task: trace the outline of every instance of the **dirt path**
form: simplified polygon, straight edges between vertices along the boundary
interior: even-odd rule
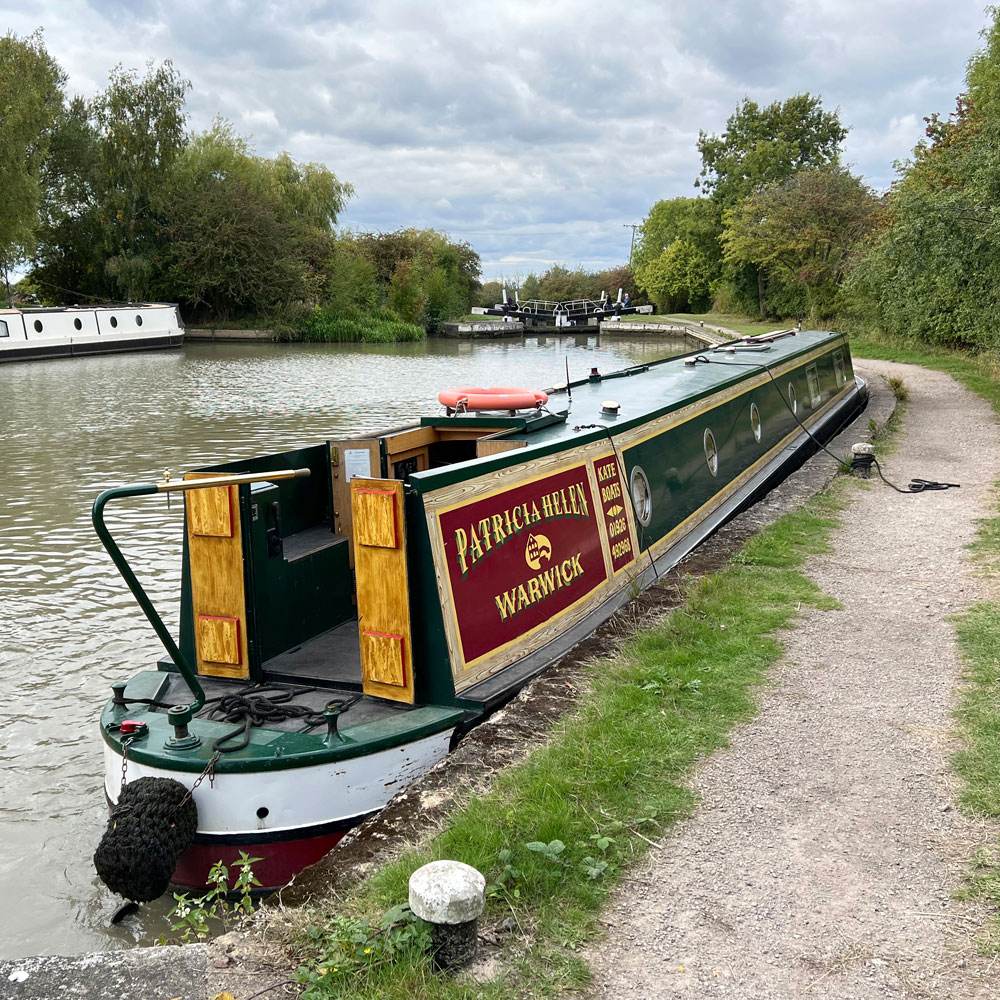
[[[806,573],[844,605],[841,612],[807,612],[786,640],[787,653],[754,721],[733,734],[731,748],[707,760],[694,781],[704,801],[695,815],[666,838],[607,908],[608,939],[587,955],[595,974],[594,997],[837,998],[917,998],[959,1000],[1000,997],[1000,964],[977,955],[971,936],[983,914],[951,897],[969,852],[991,832],[954,809],[957,781],[949,770],[949,717],[959,666],[949,615],[988,595],[966,560],[963,546],[974,536],[975,520],[992,511],[991,485],[1000,475],[1000,434],[990,407],[945,375],[911,366],[866,361],[863,369],[903,378],[911,398],[897,452],[883,464],[888,477],[904,485],[913,476],[962,483],[961,490],[901,497],[882,486],[856,492],[834,537],[835,552],[810,562]]]

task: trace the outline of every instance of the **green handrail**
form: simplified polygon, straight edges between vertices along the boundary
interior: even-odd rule
[[[205,693],[198,680],[195,672],[184,657],[114,539],[104,520],[104,509],[108,502],[115,499],[155,494],[160,492],[156,483],[142,483],[108,489],[102,492],[96,499],[93,506],[92,517],[97,534],[160,640],[186,682],[195,700],[190,707],[195,713],[205,704]]]
[[[155,483],[132,484],[103,491],[94,501],[92,519],[97,534],[160,640],[186,682],[195,699],[189,707],[194,714],[205,704],[205,693],[198,680],[197,675],[181,652],[111,534],[104,520],[104,509],[108,502],[114,499],[183,491],[264,481],[271,481],[310,477],[311,471],[306,468],[254,473],[245,473],[215,476],[192,480],[178,480]]]

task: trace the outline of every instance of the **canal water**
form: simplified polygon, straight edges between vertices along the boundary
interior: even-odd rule
[[[94,497],[106,486],[161,478],[165,468],[175,476],[190,468],[401,425],[438,409],[436,392],[447,385],[512,384],[541,387],[563,381],[567,357],[572,378],[584,378],[592,365],[606,371],[684,351],[676,340],[568,335],[497,341],[432,340],[416,344],[365,346],[352,345],[190,344],[177,351],[0,365],[0,856],[0,958],[77,953],[149,943],[168,931],[166,903],[152,904],[113,929],[108,922],[121,900],[109,893],[94,875],[91,856],[106,822],[97,717],[113,683],[155,663],[162,650],[93,532],[89,512]],[[183,504],[157,497],[114,506],[107,520],[169,626],[176,632]]]

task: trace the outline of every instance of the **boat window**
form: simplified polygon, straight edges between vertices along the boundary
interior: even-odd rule
[[[651,520],[652,511],[651,492],[648,479],[643,469],[639,466],[634,466],[630,476],[630,490],[636,517],[642,526],[648,526]]]
[[[141,315],[137,314],[135,318],[136,325],[140,327],[141,327],[143,322],[142,317]]]
[[[76,330],[82,330],[82,321],[78,318],[74,318],[73,324]]]
[[[718,453],[716,444],[713,433],[710,429],[706,428],[704,435],[704,448],[708,469],[713,476],[717,476],[718,466]]]
[[[762,433],[762,426],[759,411],[756,403],[751,403],[750,410],[750,421],[755,440],[760,443]]]
[[[116,328],[118,324],[117,318],[115,316],[111,316],[110,320],[110,324],[112,328]]]
[[[789,381],[787,393],[787,400],[793,414],[797,414],[797,398],[794,385]]]
[[[41,321],[36,319],[33,324],[33,327],[36,332],[42,332],[43,328],[43,325]]]
[[[9,333],[7,325],[5,321],[0,320],[0,338],[9,337]]]
[[[814,408],[818,407],[821,401],[821,390],[818,372],[818,366],[814,364],[810,366],[806,369],[807,384],[810,398],[810,406]]]
[[[833,362],[837,387],[841,386],[846,382],[846,378],[843,354],[840,350],[833,354]]]

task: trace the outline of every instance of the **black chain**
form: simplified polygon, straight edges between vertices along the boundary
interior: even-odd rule
[[[220,752],[216,751],[199,776],[176,807],[178,810],[186,804],[192,797],[194,792],[200,785],[207,776],[210,782],[210,787],[214,787],[214,779],[215,775],[214,768],[220,757]]]
[[[126,738],[122,744],[122,766],[121,789],[124,789],[127,783],[127,776],[126,776],[128,760],[127,753],[129,747],[133,741],[133,738]]]

